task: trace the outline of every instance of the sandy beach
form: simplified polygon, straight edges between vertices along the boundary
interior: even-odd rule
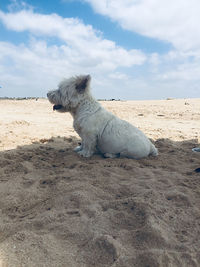
[[[52,105],[45,99],[31,100],[0,100],[1,113],[0,118],[0,267],[8,267],[112,267],[139,267],[176,266],[185,267],[200,266],[200,174],[194,171],[200,167],[200,153],[192,152],[192,148],[200,145],[200,99],[175,99],[151,101],[109,101],[101,102],[103,106],[121,118],[128,121],[142,130],[148,137],[152,139],[159,151],[159,157],[151,157],[140,160],[126,159],[106,159],[99,155],[95,155],[89,159],[83,158],[76,154],[73,150],[80,140],[72,126],[73,121],[70,114],[60,114],[52,111]]]

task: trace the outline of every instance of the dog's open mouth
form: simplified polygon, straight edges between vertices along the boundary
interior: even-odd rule
[[[59,110],[63,108],[63,106],[61,105],[54,105],[53,108],[53,110]]]

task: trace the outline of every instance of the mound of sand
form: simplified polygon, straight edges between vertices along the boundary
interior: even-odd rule
[[[189,99],[188,100],[109,102],[101,103],[120,117],[127,120],[144,131],[155,143],[159,150],[159,156],[140,160],[124,159],[104,159],[100,155],[96,155],[90,159],[80,158],[73,150],[80,140],[72,128],[72,119],[69,114],[60,114],[52,111],[52,107],[47,100],[26,100],[22,101],[0,100],[1,111],[0,126],[1,139],[0,149],[0,266],[75,267],[130,267],[137,266],[141,267],[174,266],[199,266],[200,260],[200,174],[193,171],[200,166],[200,153],[192,152],[192,148],[199,146],[200,118],[200,99]]]

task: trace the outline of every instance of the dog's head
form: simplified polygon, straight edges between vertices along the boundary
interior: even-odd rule
[[[49,100],[53,105],[53,110],[56,110],[60,112],[69,112],[77,108],[77,107],[82,100],[86,98],[89,94],[89,87],[91,79],[90,75],[80,75],[82,76],[78,76],[63,80],[59,85],[57,90],[48,91],[47,96]]]

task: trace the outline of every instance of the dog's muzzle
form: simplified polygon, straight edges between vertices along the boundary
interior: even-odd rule
[[[64,107],[60,104],[55,104],[55,99],[54,101],[55,96],[54,91],[50,91],[47,93],[47,97],[49,100],[53,105],[53,110],[60,110]]]

